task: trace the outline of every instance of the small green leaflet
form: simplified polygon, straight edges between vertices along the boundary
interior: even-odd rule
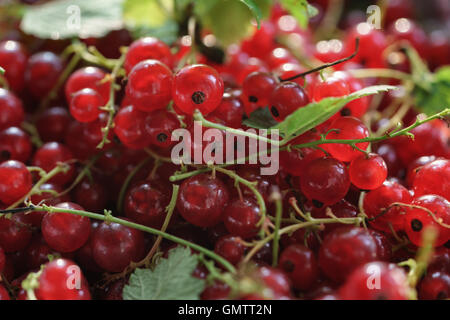
[[[264,107],[266,108],[260,108],[251,113],[250,117],[249,118],[244,120],[243,123],[244,124],[250,127],[260,129],[264,129],[275,126],[279,123],[273,119],[273,117],[270,112],[268,107]]]
[[[92,37],[101,37],[113,30],[121,29],[123,27],[122,6],[123,0],[104,0],[100,1],[90,0],[56,0],[40,5],[28,6],[21,23],[21,28],[24,32],[41,38],[50,39],[63,39],[75,37],[85,38]]]
[[[295,17],[300,27],[303,29],[307,28],[308,22],[310,17],[317,15],[318,11],[315,7],[308,4],[306,0],[280,0],[280,3],[284,9],[286,9],[291,15]]]
[[[344,97],[332,97],[326,98],[318,102],[308,104],[304,107],[300,108],[286,118],[284,121],[273,126],[273,122],[267,121],[265,124],[263,119],[267,119],[267,114],[263,115],[266,111],[262,111],[256,114],[252,113],[250,119],[246,120],[245,124],[251,127],[258,128],[267,128],[278,129],[283,137],[287,141],[296,136],[300,135],[309,130],[324,122],[336,113],[349,102],[364,96],[373,95],[383,91],[393,90],[397,87],[386,85],[377,85],[362,89]],[[267,108],[267,113],[269,112]]]
[[[446,108],[450,108],[450,66],[444,66],[440,68],[433,74],[432,81],[429,81],[430,89],[423,88],[419,86],[416,86],[414,91],[415,101],[415,105],[418,110],[428,115],[432,115],[442,111]]]
[[[149,269],[136,269],[130,277],[129,284],[124,287],[123,296],[123,300],[198,300],[200,293],[204,290],[205,281],[191,276],[198,263],[196,255],[191,254],[191,249],[184,247],[176,247],[170,251],[167,259],[162,258],[156,266],[153,271]]]
[[[243,3],[250,9],[254,16],[256,20],[258,28],[260,28],[260,22],[262,18],[262,13],[260,9],[257,5],[253,0],[239,0]]]

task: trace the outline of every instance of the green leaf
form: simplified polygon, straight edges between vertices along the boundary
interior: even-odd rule
[[[197,18],[201,23],[203,28],[211,31],[224,46],[237,42],[249,35],[254,28],[252,24],[254,16],[253,11],[249,10],[249,2],[245,3],[240,0],[196,0],[194,10]],[[251,0],[261,13],[260,19],[267,17],[270,11],[271,0]]]
[[[164,25],[167,21],[169,17],[169,13],[172,9],[171,7],[172,1],[168,2],[167,0],[125,0],[123,8],[123,17],[126,25],[132,29],[139,27],[149,27],[153,28],[158,27]]]
[[[333,97],[325,98],[318,102],[311,103],[304,107],[300,108],[290,115],[282,122],[272,128],[280,130],[280,134],[284,136],[284,138],[288,140],[296,136],[300,135],[309,130],[324,122],[336,113],[349,102],[362,97],[376,94],[380,92],[396,89],[396,87],[387,85],[378,85],[374,86],[371,86],[355,92],[343,97]]]
[[[198,300],[200,294],[204,288],[204,280],[193,277],[192,273],[196,267],[198,262],[196,255],[191,254],[191,249],[183,247],[176,247],[170,251],[167,259],[162,258],[153,271],[149,269],[136,269],[130,277],[129,284],[124,287],[123,294],[123,300]]]
[[[239,0],[242,2],[250,9],[256,19],[258,28],[260,27],[260,22],[262,18],[262,13],[260,9],[257,5],[253,0]]]
[[[92,37],[101,37],[113,30],[121,29],[123,27],[122,12],[122,6],[123,0],[105,0],[101,1],[89,0],[56,0],[40,5],[28,6],[21,23],[21,28],[24,32],[40,38],[63,39],[75,37],[85,38]]]
[[[450,66],[443,66],[436,71],[433,75],[433,80],[428,82],[429,86],[429,89],[424,88],[421,86],[416,86],[413,92],[415,99],[415,105],[419,112],[422,112],[428,115],[432,115],[442,111],[446,108],[450,108]]]
[[[274,120],[273,116],[272,116],[268,107],[264,107],[266,108],[260,108],[251,113],[250,117],[244,120],[243,123],[244,124],[250,127],[259,129],[263,129],[272,127],[277,125],[279,123],[278,122]]]
[[[175,21],[171,20],[167,20],[164,25],[157,27],[153,27],[143,26],[135,27],[132,31],[134,38],[139,38],[149,36],[155,37],[163,41],[168,44],[173,44],[177,40],[178,36],[178,25]]]
[[[280,3],[284,9],[288,11],[291,15],[295,17],[300,27],[304,29],[306,28],[308,24],[309,18],[314,16],[318,14],[318,9],[313,6],[309,5],[306,0],[280,0]]]

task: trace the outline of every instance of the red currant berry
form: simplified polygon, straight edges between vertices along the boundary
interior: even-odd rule
[[[289,279],[283,271],[273,268],[264,266],[260,267],[257,273],[263,282],[266,286],[271,292],[272,298],[276,298],[281,296],[288,297],[291,291],[291,284]]]
[[[129,75],[126,90],[127,97],[129,98],[130,103],[142,111],[148,112],[165,108],[171,100],[172,96],[173,75],[170,69],[162,63],[156,60],[144,60],[133,67]]]
[[[9,160],[0,164],[0,201],[6,205],[10,205],[17,201],[27,194],[30,190],[32,186],[32,178],[30,173],[25,165],[21,162],[13,160]]]
[[[350,163],[349,170],[350,180],[352,184],[359,188],[363,190],[372,190],[377,188],[381,186],[387,177],[387,167],[382,157],[373,153],[365,155],[364,153]]]
[[[66,259],[56,259],[46,264],[39,278],[39,286],[36,290],[36,296],[38,300],[90,300],[91,297],[88,284],[81,271],[78,265],[71,261]]]
[[[346,167],[340,161],[333,158],[324,157],[313,160],[306,164],[303,175],[300,180],[300,186],[302,193],[309,199],[314,201],[316,206],[331,205],[343,199],[349,190],[350,184],[349,175]]]
[[[107,81],[107,74],[99,68],[95,67],[87,67],[80,69],[71,74],[65,85],[65,90],[66,100],[69,104],[73,95],[77,92],[83,89],[88,88],[92,89],[98,92],[102,98],[102,105],[106,105],[109,100],[110,95],[110,91],[111,81]]]
[[[444,300],[450,298],[450,274],[443,272],[434,272],[432,273],[427,273],[420,283],[418,287],[418,294],[420,299],[425,300]]]
[[[0,130],[6,129],[11,126],[19,127],[24,119],[24,111],[23,106],[21,100],[12,93],[0,87]]]
[[[359,267],[353,271],[339,290],[339,297],[344,300],[408,300],[410,297],[410,290],[408,284],[407,278],[403,270],[393,265],[381,262],[371,262]]]
[[[6,253],[20,251],[26,248],[29,243],[32,236],[32,232],[30,227],[27,223],[26,218],[23,214],[14,214],[10,219],[3,217],[0,218],[0,245]]]
[[[272,74],[264,72],[253,72],[246,77],[243,83],[242,88],[242,98],[244,103],[245,111],[248,116],[254,111],[259,108],[262,108],[269,105],[270,101],[271,95],[278,83],[278,81]]]
[[[234,265],[237,265],[242,259],[245,251],[245,247],[242,243],[240,237],[228,236],[224,236],[218,240],[215,246],[214,251],[219,255],[223,257],[228,261]]]
[[[438,223],[436,220],[441,221],[445,224],[450,225],[450,202],[440,196],[434,195],[425,195],[413,200],[411,204],[418,207],[410,208],[406,211],[405,224],[405,230],[410,241],[417,246],[421,246],[422,244],[424,230],[428,227],[434,227],[438,233],[437,238],[434,243],[434,247],[438,247],[450,240],[450,229],[447,228]]]
[[[283,82],[276,87],[273,91],[270,98],[270,110],[273,117],[278,121],[283,121],[285,118],[296,110],[308,104],[309,103],[309,99],[305,91],[297,84],[293,82]]]
[[[108,197],[106,189],[104,185],[94,180],[87,179],[83,179],[77,186],[74,190],[73,195],[74,201],[88,211],[102,213],[107,203]]]
[[[160,228],[164,221],[166,214],[165,210],[170,201],[170,192],[162,185],[157,185],[150,181],[143,181],[130,189],[125,198],[125,204],[124,208],[126,217],[127,217],[140,224],[155,228]]]
[[[346,80],[341,78],[335,77],[329,77],[324,81],[320,81],[315,83],[313,89],[312,99],[315,101],[319,101],[325,98],[330,97],[338,97],[345,96],[350,94],[350,89],[348,84]]]
[[[132,262],[136,262],[143,258],[145,251],[145,244],[144,235],[141,231],[115,223],[109,223],[103,222],[93,231],[92,246],[94,260],[100,267],[109,272],[120,272]]]
[[[136,64],[142,61],[150,59],[158,60],[172,69],[174,59],[170,49],[168,45],[156,38],[152,37],[145,37],[134,41],[129,47],[125,59],[124,67],[128,75]]]
[[[418,158],[411,163],[409,165],[406,172],[406,185],[412,187],[414,179],[418,171],[420,171],[421,167],[437,159],[436,158],[435,156],[424,156]]]
[[[184,66],[175,76],[172,94],[172,97],[177,107],[187,114],[193,114],[194,110],[197,109],[204,115],[208,114],[215,110],[221,102],[224,91],[224,85],[223,81],[215,69],[205,65],[196,65]]]
[[[62,142],[67,131],[70,123],[72,120],[66,108],[62,107],[53,107],[44,111],[39,117],[36,123],[36,127],[38,131],[40,138],[45,142],[55,141],[58,142]]]
[[[362,265],[377,259],[377,244],[373,237],[367,230],[360,228],[343,226],[328,234],[325,238],[319,252],[319,265],[321,269],[328,278],[339,283],[343,282],[353,270]]]
[[[146,128],[151,140],[151,143],[156,146],[162,148],[168,148],[176,143],[171,140],[172,132],[179,128],[180,128],[180,122],[175,114],[166,110],[159,110],[149,114],[146,123]]]
[[[0,159],[4,161],[7,160],[15,160],[25,162],[29,159],[32,151],[32,147],[30,137],[21,129],[17,127],[9,127],[9,128],[0,132]]]
[[[445,159],[438,159],[427,164],[421,167],[416,170],[416,175],[413,181],[413,188],[415,197],[430,194],[440,195],[450,201],[450,160]]]
[[[235,199],[225,208],[224,215],[224,222],[225,226],[230,233],[241,238],[246,239],[256,236],[259,230],[258,226],[257,226],[261,219],[261,214],[260,209],[257,203],[252,199],[244,199],[246,200]]]
[[[351,139],[363,139],[369,137],[369,132],[367,128],[359,119],[352,117],[340,117],[330,124],[330,131],[326,138],[331,140],[334,139],[342,139],[346,140]],[[347,144],[337,144],[333,143],[331,144],[324,144],[323,148],[327,151],[334,157],[340,161],[349,162],[361,155],[360,151]],[[369,144],[368,142],[356,143],[356,145],[359,149],[366,150]]]
[[[401,17],[394,22],[391,26],[389,33],[393,36],[396,41],[408,41],[418,52],[422,58],[428,58],[428,50],[429,46],[427,34],[411,20],[404,17]]]
[[[214,178],[207,174],[200,174],[184,181],[180,187],[180,191],[177,202],[177,207],[182,217],[195,226],[204,227],[210,227],[215,225],[221,221],[224,208],[228,201],[229,197],[229,193],[223,182],[217,178]]]
[[[28,54],[26,50],[22,44],[16,41],[9,40],[7,41],[0,42],[0,66],[5,69],[5,77],[9,85],[14,92],[19,92],[23,89],[24,85],[24,76],[26,68],[28,58]]]
[[[289,277],[293,284],[294,288],[304,291],[310,289],[311,287],[317,279],[319,274],[319,270],[315,255],[311,250],[300,244],[295,244],[289,246],[282,251],[280,258],[279,265]]]
[[[40,99],[46,97],[56,84],[64,68],[63,62],[61,58],[53,53],[48,51],[40,52],[33,55],[29,58],[27,68],[25,74],[25,81],[29,92],[36,98]]]
[[[392,245],[385,234],[379,231],[377,231],[373,229],[368,229],[369,233],[371,234],[375,241],[376,241],[378,250],[377,251],[378,260],[383,261],[390,261],[392,257]]]
[[[91,122],[97,119],[101,111],[99,107],[102,107],[102,97],[94,90],[89,88],[85,88],[73,94],[72,98],[70,102],[70,113],[77,121],[82,122]]]
[[[78,249],[85,244],[89,237],[91,229],[91,224],[89,218],[77,215],[67,212],[48,212],[44,217],[42,221],[42,233],[44,238],[50,247],[61,252],[72,252]],[[79,210],[84,211],[84,208],[74,203],[67,202],[65,203],[61,203],[55,206],[56,208],[74,210]]]
[[[221,104],[220,102],[219,106],[209,115],[223,121],[224,125],[233,128],[240,128],[242,124],[242,120],[244,112],[244,107],[242,101],[238,98],[227,92],[225,92],[222,99]]]
[[[56,142],[48,142],[38,149],[34,155],[32,163],[33,165],[41,168],[47,172],[49,172],[53,169],[60,163],[68,162],[74,158],[71,152],[67,147],[60,143]],[[68,171],[59,173],[49,180],[49,181],[60,185],[64,185],[72,180],[75,174],[75,168],[73,164],[68,164],[69,168]]]
[[[391,232],[389,225],[390,224],[395,231],[402,230],[404,225],[404,209],[400,207],[390,207],[390,205],[397,202],[409,204],[412,200],[411,195],[408,190],[401,185],[395,182],[386,181],[382,186],[367,193],[364,198],[363,205],[364,210],[368,217],[375,219],[369,223],[375,228],[382,231]]]
[[[146,128],[146,118],[147,114],[139,110],[135,106],[131,105],[120,109],[117,113],[114,120],[115,124],[114,131],[120,140],[127,148],[136,149],[141,149],[149,146],[151,142]]]

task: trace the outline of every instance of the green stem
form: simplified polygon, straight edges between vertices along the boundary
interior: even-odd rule
[[[409,81],[412,80],[412,76],[410,74],[396,70],[391,69],[373,68],[370,68],[366,69],[357,69],[349,70],[348,72],[353,76],[357,78],[389,78],[401,80],[405,81]]]

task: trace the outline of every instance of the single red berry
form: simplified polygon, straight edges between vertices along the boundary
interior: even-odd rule
[[[80,269],[80,267],[70,260],[64,259],[56,259],[46,264],[39,278],[39,286],[36,290],[36,296],[38,300],[90,300],[91,296],[89,290],[89,286]]]
[[[22,103],[20,99],[16,97],[13,93],[6,90],[0,87],[0,130],[2,130],[12,126],[20,127],[21,124],[24,119],[24,111]]]
[[[258,223],[261,219],[261,214],[259,206],[253,199],[246,199],[242,200],[236,199],[226,206],[224,213],[224,217],[223,217],[225,226],[229,232],[233,235],[246,239],[256,236],[259,230]]]
[[[30,241],[32,236],[32,231],[30,227],[27,223],[27,219],[24,214],[14,214],[10,219],[3,217],[0,218],[0,245],[6,253],[20,251],[26,248]]]
[[[293,244],[283,250],[280,256],[279,265],[289,277],[296,289],[304,291],[310,289],[311,287],[317,279],[319,274],[319,270],[315,255],[311,250],[300,244]]]
[[[25,81],[29,92],[36,98],[41,99],[47,96],[56,84],[64,68],[63,60],[55,54],[49,51],[45,51],[43,52],[39,52],[33,55],[29,59],[25,74]]]
[[[31,140],[29,136],[21,129],[17,127],[10,127],[0,132],[0,161],[11,160],[16,160],[22,162],[27,162],[31,155],[32,149]]]
[[[392,244],[384,233],[381,232],[373,229],[368,229],[369,233],[371,234],[375,241],[376,241],[378,250],[377,251],[378,260],[381,261],[387,261],[385,262],[391,261],[393,252],[392,251]]]
[[[450,298],[450,274],[443,272],[435,272],[431,273],[427,273],[424,277],[419,284],[418,289],[418,294],[420,299],[425,300],[444,300]]]
[[[425,195],[413,200],[411,204],[417,207],[409,208],[406,212],[405,223],[405,227],[404,227],[410,241],[417,246],[421,246],[423,239],[423,232],[428,227],[433,227],[437,232],[437,238],[434,243],[434,247],[438,247],[450,240],[450,230],[436,221],[441,221],[443,224],[450,225],[450,202],[440,196],[434,195]]]
[[[359,266],[377,259],[377,243],[369,232],[362,228],[343,226],[328,234],[323,241],[322,245],[319,252],[319,265],[321,269],[328,278],[336,282],[341,283],[349,276],[349,274]]]
[[[92,247],[94,260],[100,267],[109,272],[120,272],[132,262],[136,262],[143,258],[145,254],[145,245],[144,234],[139,230],[121,225],[117,223],[110,223],[102,222],[93,232]]]
[[[14,92],[19,92],[23,89],[24,85],[24,76],[26,68],[28,58],[28,54],[24,46],[20,43],[16,41],[9,40],[0,42],[0,65],[5,71],[5,77],[9,85]]]
[[[382,231],[391,232],[389,225],[390,224],[395,231],[402,230],[404,225],[404,217],[405,209],[401,207],[389,207],[394,203],[404,203],[409,204],[412,200],[411,195],[407,189],[398,183],[389,181],[385,181],[382,186],[367,193],[364,198],[363,205],[364,210],[368,217],[372,219],[370,223],[374,228]]]
[[[195,226],[206,227],[210,227],[216,225],[222,218],[222,214],[225,206],[228,202],[229,197],[229,193],[223,182],[217,178],[214,178],[207,174],[200,174],[184,181],[180,187],[180,191],[177,202],[177,207],[182,217]]]
[[[230,92],[225,92],[222,99],[221,103],[219,105],[210,115],[211,116],[221,120],[227,126],[233,128],[240,128],[242,125],[242,120],[244,112],[244,107],[243,103],[240,98],[233,96]]]
[[[432,194],[439,195],[450,201],[450,160],[444,159],[438,159],[421,167],[416,170],[416,174],[413,181],[413,187],[415,198],[423,195]]]
[[[215,110],[221,102],[224,91],[224,86],[223,81],[215,69],[205,65],[196,64],[187,66],[181,69],[175,76],[172,94],[172,97],[177,107],[187,114],[193,114],[196,108],[204,115],[208,114]]]
[[[421,168],[421,167],[437,159],[436,158],[435,156],[423,156],[416,159],[412,162],[409,165],[406,172],[406,181],[405,181],[407,186],[412,187],[414,179],[418,171],[419,172]],[[432,193],[434,192],[429,192]]]
[[[253,72],[246,77],[242,85],[242,98],[244,103],[245,113],[249,116],[254,111],[259,108],[263,108],[269,105],[272,92],[278,84],[278,80],[272,74],[264,72]]]
[[[42,221],[42,233],[44,238],[50,247],[61,252],[72,252],[78,249],[85,244],[89,237],[91,229],[91,224],[89,218],[66,212],[48,212],[44,217]],[[84,211],[84,208],[75,203],[65,202],[57,205],[54,207],[61,209],[77,210]]]
[[[30,173],[25,165],[21,162],[13,160],[9,160],[4,162],[0,164],[0,201],[6,205],[10,205],[17,201],[27,194],[30,190],[32,186],[32,178]]]
[[[102,101],[102,97],[94,90],[89,88],[85,88],[73,94],[72,98],[70,102],[70,113],[77,121],[82,122],[91,122],[97,119],[101,111],[99,108],[103,106]]]
[[[363,190],[372,190],[377,188],[381,186],[387,177],[387,167],[382,157],[373,153],[365,155],[364,153],[355,159],[350,163],[349,170],[350,180],[352,184],[359,188]]]
[[[289,115],[298,109],[308,104],[309,102],[309,98],[303,88],[296,83],[292,82],[283,82],[276,87],[273,91],[270,98],[270,110],[273,117],[278,121],[282,121]]]
[[[129,74],[128,81],[126,88],[126,93],[129,100],[135,107],[142,111],[148,112],[160,109],[164,109],[168,104],[172,98],[173,75],[171,70],[165,65],[159,61],[155,60],[145,60],[135,65]]]
[[[330,131],[326,138],[330,140],[335,139],[351,140],[356,139],[363,139],[369,137],[369,132],[367,128],[358,118],[350,117],[340,117],[330,124]],[[324,149],[337,159],[344,162],[349,162],[361,155],[360,151],[347,144],[341,144],[331,143],[322,145]],[[366,150],[369,144],[367,141],[355,144],[359,149]]]
[[[157,60],[168,66],[170,69],[173,66],[174,58],[171,52],[170,47],[160,40],[156,38],[152,37],[145,37],[134,41],[129,47],[126,55],[125,60],[124,67],[128,75],[136,64],[142,61],[150,59]]]
[[[285,273],[281,270],[269,267],[263,266],[258,269],[257,274],[261,279],[266,286],[271,292],[271,298],[276,298],[281,296],[286,297],[290,296],[291,290],[291,284],[289,279]]]
[[[300,187],[302,192],[306,197],[314,202],[316,206],[331,205],[344,198],[348,191],[350,186],[349,174],[345,165],[338,160],[333,158],[324,157],[313,160],[306,164],[304,172],[300,180]]]
[[[408,300],[410,297],[410,287],[409,289],[407,278],[403,270],[393,265],[381,262],[371,262],[359,267],[351,273],[344,284],[339,288],[339,298],[345,300]]]
[[[53,107],[45,110],[38,118],[36,122],[36,127],[38,131],[40,138],[45,142],[52,142],[50,141],[62,142],[67,131],[70,123],[72,120],[66,107]]]
[[[146,147],[150,145],[151,141],[148,133],[146,129],[146,120],[147,114],[139,110],[135,106],[131,105],[120,109],[117,113],[114,119],[115,126],[114,131],[122,143],[127,147],[133,149],[141,149]]]
[[[146,129],[150,137],[152,144],[158,147],[164,148],[168,148],[177,142],[171,140],[172,132],[180,128],[180,122],[175,114],[166,110],[159,110],[153,112],[148,115],[146,123]]]
[[[323,81],[319,81],[314,84],[313,88],[312,99],[315,101],[319,101],[325,98],[330,97],[338,97],[345,96],[350,94],[350,89],[348,84],[346,80],[338,77],[330,77]]]
[[[107,191],[105,187],[102,183],[98,182],[93,179],[84,179],[75,187],[73,194],[74,201],[81,206],[87,211],[102,213],[106,205],[108,200],[108,196]]]
[[[33,165],[41,168],[47,172],[49,172],[53,169],[60,163],[65,163],[69,166],[68,171],[59,173],[49,180],[49,181],[60,185],[64,185],[72,180],[75,174],[75,168],[73,163],[68,163],[69,161],[74,159],[72,152],[68,148],[62,144],[57,142],[48,142],[42,146],[35,152],[32,163]]]
[[[72,96],[77,92],[83,89],[88,88],[92,89],[98,92],[102,98],[102,105],[106,105],[109,100],[110,94],[110,90],[111,82],[107,78],[107,74],[102,70],[96,67],[87,67],[80,69],[71,74],[65,85],[65,89],[66,101],[70,103]]]
[[[215,246],[214,251],[219,255],[223,257],[228,261],[234,265],[237,265],[242,259],[244,255],[245,251],[245,247],[242,242],[241,238],[232,236],[224,236],[218,240]]]

